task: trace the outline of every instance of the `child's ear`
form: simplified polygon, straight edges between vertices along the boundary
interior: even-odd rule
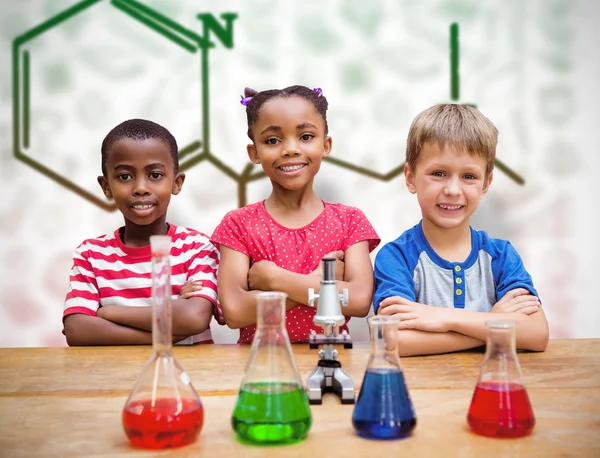
[[[101,187],[106,198],[112,199],[113,197],[112,193],[108,184],[108,183],[107,179],[103,176],[98,176],[97,179],[98,182]]]
[[[489,175],[485,181],[480,198],[481,199],[488,191],[491,184],[493,180],[493,171],[489,173]]]
[[[175,177],[172,189],[172,194],[175,195],[179,194],[182,188],[185,178],[185,173],[178,173]]]
[[[252,144],[247,144],[247,151],[250,161],[255,164],[260,164],[260,160],[258,156],[257,149],[253,142]]]
[[[328,135],[325,139],[324,144],[323,157],[327,157],[331,153],[332,147],[332,138],[329,136]]]
[[[404,172],[406,183],[407,188],[412,194],[416,194],[416,190],[414,180],[414,175],[409,165],[405,163],[404,168]]]

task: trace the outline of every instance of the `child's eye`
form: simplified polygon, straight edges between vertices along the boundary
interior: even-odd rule
[[[432,171],[432,176],[439,177],[441,177],[445,176],[445,173],[441,171],[434,171],[433,173]]]
[[[309,133],[305,133],[299,138],[304,141],[308,141],[315,137],[314,136],[314,135]]]
[[[475,180],[478,178],[475,175],[471,174],[465,174],[464,177],[466,180]]]
[[[279,140],[277,138],[273,137],[270,137],[266,139],[265,142],[267,144],[273,145],[278,143]]]
[[[117,178],[118,180],[123,181],[128,181],[132,179],[132,176],[128,173],[122,173],[117,176]]]
[[[158,172],[151,172],[149,176],[150,176],[151,179],[156,180],[160,179],[162,177],[162,173]]]

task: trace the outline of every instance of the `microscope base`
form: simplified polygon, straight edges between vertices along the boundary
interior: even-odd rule
[[[307,378],[307,392],[310,404],[317,405],[322,404],[322,394],[329,392],[333,392],[339,396],[342,404],[355,404],[354,384],[352,379],[344,372],[339,361],[335,360],[320,360],[317,367],[316,366]]]

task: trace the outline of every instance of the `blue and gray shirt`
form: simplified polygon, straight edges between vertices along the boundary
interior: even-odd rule
[[[512,245],[506,240],[490,238],[486,232],[471,229],[472,249],[465,262],[448,262],[436,254],[426,239],[420,222],[395,240],[384,245],[378,253],[374,262],[375,292],[373,306],[376,313],[381,301],[388,297],[399,296],[411,301],[436,306],[467,309],[474,311],[489,312],[495,303],[503,297],[507,292],[516,288],[524,288],[534,295],[538,295],[520,257]]]

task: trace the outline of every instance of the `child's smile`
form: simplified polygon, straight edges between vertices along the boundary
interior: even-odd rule
[[[464,205],[455,205],[441,204],[436,205],[443,211],[445,211],[451,214],[460,210],[464,208]]]
[[[148,216],[157,205],[155,202],[141,201],[134,201],[130,206],[136,214],[141,217]]]
[[[289,176],[298,175],[306,166],[307,168],[307,163],[303,163],[289,162],[291,163],[286,163],[279,166],[278,168],[284,173]]]

